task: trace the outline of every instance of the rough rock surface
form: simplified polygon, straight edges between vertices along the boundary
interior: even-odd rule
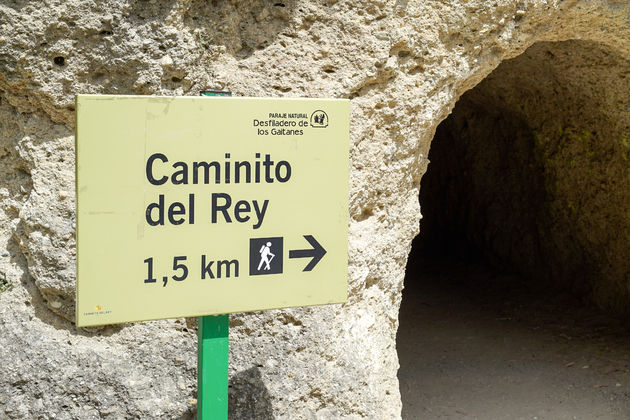
[[[231,319],[231,418],[319,419],[346,418],[394,419],[400,416],[395,339],[405,263],[419,221],[418,188],[435,128],[449,114],[461,94],[475,86],[505,59],[516,57],[537,41],[587,40],[601,45],[601,50],[627,57],[630,50],[630,6],[626,1],[600,0],[398,1],[136,0],[79,1],[2,0],[0,8],[0,274],[0,418],[157,418],[192,418],[195,407],[195,325],[190,319],[140,323],[90,331],[76,329],[72,323],[75,255],[73,165],[74,93],[194,95],[202,88],[229,88],[238,96],[328,96],[352,98],[350,214],[349,301],[344,305],[233,315]]]

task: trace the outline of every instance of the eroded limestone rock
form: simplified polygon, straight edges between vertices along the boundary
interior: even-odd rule
[[[460,95],[480,82],[503,60],[516,56],[537,41],[590,40],[625,55],[630,48],[630,9],[625,1],[507,0],[489,3],[481,0],[433,2],[419,1],[201,1],[187,0],[31,1],[0,1],[0,233],[0,268],[0,278],[11,284],[0,296],[0,418],[34,418],[42,413],[51,418],[192,418],[195,404],[195,323],[178,320],[125,325],[88,333],[73,327],[74,272],[73,167],[74,93],[196,95],[201,88],[230,89],[238,96],[327,96],[352,98],[351,141],[349,299],[345,305],[232,315],[231,323],[231,418],[321,419],[342,418],[394,419],[400,416],[395,337],[405,263],[412,239],[419,229],[418,187],[435,127],[448,115]]]

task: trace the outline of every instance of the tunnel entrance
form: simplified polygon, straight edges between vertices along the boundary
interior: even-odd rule
[[[630,62],[601,45],[584,41],[537,43],[520,56],[503,63],[479,85],[461,97],[450,116],[437,128],[429,155],[430,165],[422,180],[419,199],[423,218],[408,261],[397,342],[400,364],[399,376],[405,419],[461,418],[506,419],[630,419],[630,212],[630,67]]]

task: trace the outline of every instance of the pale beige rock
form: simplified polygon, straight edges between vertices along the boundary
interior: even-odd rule
[[[75,271],[73,134],[75,93],[195,95],[203,88],[230,89],[238,96],[327,96],[352,98],[350,208],[349,302],[345,305],[232,315],[230,412],[233,418],[322,419],[344,418],[393,419],[400,417],[395,340],[405,261],[419,222],[418,187],[435,127],[448,115],[460,95],[477,84],[503,60],[516,56],[537,41],[590,40],[627,57],[630,49],[630,7],[626,1],[578,0],[358,1],[170,0],[50,1],[0,1],[0,253],[0,279],[10,284],[0,297],[0,418],[159,418],[192,418],[194,409],[196,340],[193,323],[176,320],[125,325],[94,332],[79,331],[72,325]]]

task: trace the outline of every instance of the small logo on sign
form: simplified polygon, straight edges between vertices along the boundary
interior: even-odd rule
[[[102,310],[102,306],[98,305],[96,307],[95,305],[95,309],[96,311],[100,311]]]
[[[311,115],[310,121],[310,125],[315,128],[324,128],[328,126],[328,116],[325,111],[321,110],[316,110],[318,111],[314,111]]]

